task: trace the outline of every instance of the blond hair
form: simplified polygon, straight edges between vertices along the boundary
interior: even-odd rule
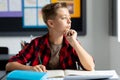
[[[42,14],[43,20],[47,25],[47,20],[50,19],[54,19],[57,14],[56,11],[60,8],[67,8],[67,4],[63,2],[62,3],[59,2],[48,4],[42,8]]]

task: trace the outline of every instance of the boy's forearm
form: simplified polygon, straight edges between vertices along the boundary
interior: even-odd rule
[[[17,62],[10,62],[6,64],[6,71],[19,70],[32,70],[31,67],[31,66],[24,65]]]
[[[76,52],[82,64],[86,70],[94,70],[95,65],[93,60],[92,56],[88,54],[86,50],[80,45],[78,41],[74,39],[72,45]]]

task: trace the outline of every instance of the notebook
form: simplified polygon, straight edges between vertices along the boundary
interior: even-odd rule
[[[21,70],[15,70],[11,72],[7,75],[6,80],[46,80],[47,78],[47,73],[45,72],[37,72],[33,71]]]
[[[64,78],[64,80],[73,80],[86,79],[102,79],[109,78],[114,77],[112,76],[116,73],[115,70],[100,70],[90,71],[86,71],[72,70],[48,70],[48,79],[53,78]]]

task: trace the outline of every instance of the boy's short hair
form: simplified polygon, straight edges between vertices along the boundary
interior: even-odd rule
[[[67,4],[64,2],[59,3],[61,2],[59,2],[54,3],[48,4],[42,8],[42,16],[45,23],[47,24],[47,20],[50,19],[54,19],[57,14],[56,13],[57,9],[62,8],[67,8]]]

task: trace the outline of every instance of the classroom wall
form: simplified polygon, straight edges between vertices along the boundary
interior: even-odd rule
[[[118,73],[120,76],[120,61],[119,63],[120,59],[120,41],[119,43],[117,37],[110,37],[110,59],[111,65],[110,63],[111,69],[115,69]]]
[[[118,61],[120,61],[119,56],[120,58],[120,48],[119,50],[120,44],[117,40],[117,36],[109,36],[108,29],[109,31],[108,16],[108,1],[110,0],[87,0],[87,34],[84,36],[78,36],[78,39],[83,47],[93,56],[95,61],[96,67],[96,69],[115,69],[120,75],[120,65]],[[20,44],[21,40],[25,40],[29,42],[32,39],[29,37],[25,37],[26,36],[22,37],[0,37],[0,46],[8,46],[10,54],[14,54],[18,53],[18,52],[21,48]]]

